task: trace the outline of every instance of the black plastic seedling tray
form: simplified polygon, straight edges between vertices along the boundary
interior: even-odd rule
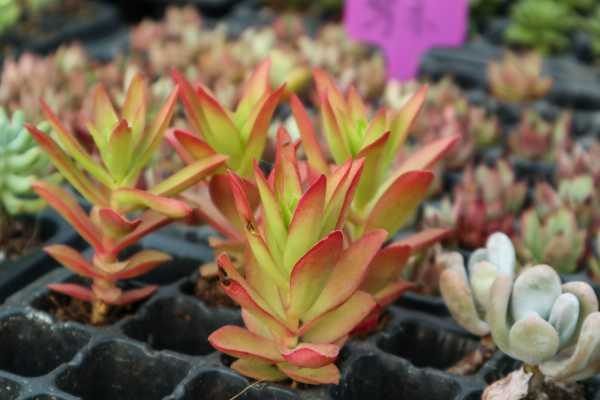
[[[473,400],[479,398],[486,384],[500,378],[518,366],[497,352],[476,375],[460,377],[444,371],[477,346],[477,339],[467,334],[447,317],[395,306],[391,307],[386,317],[388,321],[384,328],[367,338],[354,338],[346,345],[338,361],[342,376],[340,384],[317,387],[259,383],[247,379],[228,368],[232,359],[213,350],[207,340],[208,335],[219,327],[228,324],[242,324],[238,310],[224,307],[209,307],[190,293],[195,281],[197,264],[210,258],[212,253],[200,238],[194,243],[163,234],[147,237],[140,246],[164,250],[176,257],[173,261],[146,277],[144,281],[164,284],[154,296],[141,304],[134,314],[106,327],[93,327],[74,322],[61,322],[48,313],[48,283],[78,280],[70,272],[62,269],[54,271],[12,296],[0,310],[0,399],[29,400],[37,399],[72,400],[122,400],[142,399],[147,400],[228,400],[234,397],[239,400],[346,400],[382,399]]]
[[[82,241],[69,225],[51,209],[47,209],[37,217],[38,221],[31,220],[31,223],[39,225],[39,230],[41,242],[38,246],[30,250],[22,256],[13,260],[6,260],[0,263],[0,303],[9,296],[44,274],[55,268],[60,267],[43,250],[43,246],[53,244],[69,244],[77,247],[81,247]]]

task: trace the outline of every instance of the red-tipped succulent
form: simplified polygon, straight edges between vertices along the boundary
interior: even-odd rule
[[[252,209],[257,205],[258,193],[252,178],[252,167],[254,160],[260,160],[266,146],[269,128],[273,114],[283,93],[284,87],[272,91],[269,79],[270,61],[266,61],[261,64],[247,81],[240,100],[235,111],[226,110],[202,84],[194,87],[178,72],[174,72],[174,78],[181,88],[180,94],[193,132],[182,130],[173,130],[166,137],[186,164],[191,164],[208,156],[219,154],[228,156],[227,166],[242,178]],[[195,192],[189,194],[187,198],[196,208],[201,217],[227,239],[211,239],[211,244],[218,251],[234,252],[237,258],[243,258],[244,227],[236,211],[227,176],[221,171],[211,178],[208,182],[197,187]]]
[[[361,289],[370,264],[387,236],[384,230],[372,230],[353,243],[341,230],[364,163],[350,160],[333,170],[330,176],[305,176],[306,170],[296,161],[295,146],[283,129],[278,132],[276,163],[268,179],[255,164],[254,173],[260,199],[260,213],[256,215],[250,203],[242,180],[232,172],[229,177],[239,217],[243,222],[245,238],[249,249],[243,277],[225,254],[219,256],[218,263],[222,290],[241,306],[245,327],[225,326],[212,334],[208,339],[215,348],[238,359],[230,366],[242,374],[256,379],[275,381],[288,379],[309,384],[338,383],[339,371],[334,363],[347,337],[377,307],[373,297]]]
[[[146,190],[139,189],[136,185],[142,172],[163,140],[164,134],[172,118],[177,97],[176,88],[151,122],[147,125],[146,108],[146,83],[138,74],[130,83],[121,112],[116,112],[104,88],[98,85],[93,94],[93,111],[87,127],[94,141],[98,156],[90,154],[65,127],[42,100],[42,108],[54,131],[54,136],[47,135],[31,125],[26,126],[33,136],[47,153],[55,166],[64,177],[92,206],[88,215],[72,195],[66,190],[46,182],[38,182],[34,189],[70,223],[73,227],[94,249],[93,257],[89,261],[72,248],[64,245],[53,245],[46,247],[46,251],[66,267],[78,274],[93,281],[91,288],[70,283],[49,285],[51,289],[85,301],[93,302],[92,323],[102,323],[108,305],[122,305],[139,300],[151,294],[157,287],[150,286],[125,292],[116,284],[120,281],[142,275],[169,259],[169,255],[153,250],[142,250],[126,260],[118,260],[119,253],[146,235],[176,219],[188,217],[192,210],[184,203],[172,197],[210,174],[225,163],[227,157],[220,155],[209,155],[192,163],[175,174]]]
[[[351,87],[347,97],[342,94],[331,77],[317,68],[313,72],[316,80],[320,104],[320,113],[323,131],[328,147],[328,152],[322,150],[307,112],[297,97],[292,97],[292,109],[300,131],[302,142],[310,167],[314,170],[327,175],[331,174],[327,153],[331,153],[334,163],[340,166],[351,159],[364,159],[364,172],[359,182],[350,208],[347,228],[352,238],[357,238],[372,229],[383,228],[392,236],[410,219],[420,202],[424,199],[433,180],[433,173],[428,170],[457,142],[458,136],[451,136],[440,139],[419,150],[396,166],[395,161],[426,96],[426,87],[421,88],[416,94],[409,98],[397,113],[381,108],[370,121],[367,108],[356,91]]]

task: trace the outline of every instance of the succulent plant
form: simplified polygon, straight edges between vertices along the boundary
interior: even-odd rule
[[[562,208],[548,215],[545,219],[541,219],[535,210],[528,210],[521,218],[521,237],[519,251],[521,258],[529,264],[540,264],[545,263],[552,266],[560,273],[574,273],[577,269],[586,249],[586,231],[578,228],[576,217],[572,211]]]
[[[570,282],[562,285],[558,274],[552,267],[545,265],[537,265],[523,270],[515,280],[508,276],[498,275],[487,294],[495,300],[489,304],[486,318],[495,343],[504,353],[531,366],[536,366],[544,376],[554,381],[565,382],[585,379],[599,372],[596,360],[598,356],[597,332],[600,327],[600,316],[596,295],[589,284],[582,282]]]
[[[352,238],[357,238],[369,230],[379,228],[387,230],[391,237],[411,217],[419,203],[425,197],[434,175],[427,170],[449,151],[458,138],[454,136],[442,138],[420,149],[397,166],[393,165],[401,145],[405,142],[412,123],[416,117],[425,98],[426,92],[425,86],[407,101],[402,109],[394,112],[381,108],[370,121],[365,103],[352,87],[346,98],[337,87],[332,77],[321,70],[313,69],[320,102],[320,113],[324,135],[329,151],[336,165],[343,165],[347,160],[364,158],[364,173],[356,189],[347,227]],[[309,116],[298,97],[292,97],[291,103],[294,116],[298,125],[309,166],[318,173],[330,174],[326,153],[322,150]]]
[[[498,99],[509,102],[522,102],[535,100],[545,96],[551,88],[553,83],[552,79],[547,77],[542,77],[542,58],[541,54],[533,52],[522,55],[517,55],[511,52],[507,52],[501,62],[490,62],[488,66],[488,79],[492,94]]]
[[[524,113],[518,126],[510,134],[509,139],[509,143],[511,150],[516,156],[527,160],[550,161],[554,161],[562,150],[568,146],[570,142],[571,120],[571,114],[567,112],[562,113],[554,123],[548,122],[532,110]]]
[[[376,304],[371,295],[359,289],[371,261],[388,235],[382,230],[371,231],[355,242],[348,245],[341,230],[364,162],[349,160],[330,177],[323,175],[304,181],[295,155],[296,149],[283,128],[278,135],[275,167],[267,179],[255,163],[254,170],[256,184],[259,190],[262,219],[258,220],[248,200],[243,181],[232,172],[229,176],[237,210],[242,221],[250,255],[244,266],[244,278],[233,265],[226,254],[218,258],[221,286],[225,293],[241,306],[245,327],[225,326],[209,336],[210,343],[220,351],[238,358],[231,367],[242,374],[256,379],[278,381],[287,379],[310,384],[338,383],[340,373],[334,363],[344,342],[352,330],[375,309]]]
[[[45,202],[33,192],[32,185],[36,180],[44,178],[56,182],[59,176],[52,174],[49,178],[50,168],[49,160],[37,145],[24,126],[25,116],[21,111],[14,112],[11,119],[3,108],[0,108],[0,162],[2,174],[0,181],[1,195],[0,200],[0,214],[2,218],[2,225],[10,224],[9,220],[4,219],[23,214],[33,214],[39,211],[45,206]],[[49,127],[45,124],[39,124],[38,129],[47,131]]]
[[[585,25],[585,30],[590,34],[592,42],[592,51],[596,56],[600,55],[600,6],[597,6],[590,18],[586,20]]]
[[[439,285],[442,296],[450,312],[455,320],[469,332],[478,336],[484,336],[490,334],[490,327],[485,318],[487,312],[493,302],[489,294],[491,287],[498,276],[502,275],[513,278],[516,273],[516,253],[510,238],[502,232],[495,232],[487,238],[484,248],[477,249],[469,258],[467,270],[462,255],[457,252],[446,253],[442,260],[445,268],[440,277]]]
[[[22,12],[22,8],[20,3],[16,0],[0,0],[0,33],[4,33],[13,27],[19,20],[21,16]]]
[[[454,190],[452,204],[448,200],[440,206],[430,206],[425,209],[425,224],[429,227],[454,227],[454,237],[460,246],[471,249],[482,246],[488,236],[497,231],[511,235],[514,229],[515,215],[517,215],[524,203],[527,187],[525,182],[515,181],[514,173],[508,163],[500,159],[493,168],[481,163],[476,169],[468,165],[461,182]]]
[[[595,187],[600,184],[600,143],[595,141],[588,146],[583,146],[576,143],[571,149],[565,149],[559,153],[555,181],[560,182],[566,179],[570,180],[580,176],[590,176]]]
[[[100,162],[94,158],[64,126],[42,100],[42,108],[53,129],[55,136],[51,136],[28,124],[27,128],[63,176],[92,206],[89,216],[68,191],[48,182],[36,182],[33,189],[62,215],[94,249],[93,257],[89,261],[71,247],[60,244],[47,246],[45,250],[62,264],[77,274],[92,279],[92,288],[70,283],[50,284],[50,289],[93,304],[91,322],[100,324],[104,321],[110,305],[121,305],[137,301],[153,293],[157,286],[150,286],[125,291],[118,287],[118,281],[140,276],[171,258],[167,254],[152,250],[142,250],[126,260],[119,260],[119,253],[146,235],[176,219],[188,217],[192,210],[183,202],[173,197],[221,167],[227,159],[223,156],[209,154],[147,190],[137,188],[138,179],[160,144],[173,115],[177,97],[177,89],[173,92],[165,104],[149,124],[146,118],[146,83],[139,74],[131,81],[120,115],[115,111],[103,85],[97,86],[93,94],[93,112],[87,126],[93,138]]]
[[[474,253],[469,262],[468,277],[458,252],[448,260],[447,267],[440,279],[442,294],[454,318],[471,333],[482,336],[490,333],[496,345],[506,354],[534,368],[551,380],[565,382],[584,379],[598,373],[596,361],[598,349],[597,331],[600,327],[600,315],[596,296],[591,286],[583,282],[572,282],[561,285],[560,277],[552,267],[541,265],[524,268],[519,275],[515,274],[515,253],[509,238],[503,235],[494,234],[490,238],[486,249]]]
[[[511,22],[505,34],[505,38],[511,43],[538,50],[543,53],[549,53],[563,49],[568,46],[569,42],[568,36],[575,26],[577,22],[573,11],[566,2],[553,0],[520,0],[511,8]]]

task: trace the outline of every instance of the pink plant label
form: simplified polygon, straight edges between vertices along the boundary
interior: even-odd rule
[[[366,42],[379,46],[384,52],[386,57],[388,76],[395,79],[408,80],[416,77],[421,57],[429,49],[433,47],[448,47],[460,45],[464,39],[466,30],[468,13],[468,0],[346,0],[345,13],[345,24],[350,36],[357,40]]]

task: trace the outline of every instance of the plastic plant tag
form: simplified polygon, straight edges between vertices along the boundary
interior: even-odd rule
[[[357,40],[366,42],[379,46],[384,52],[386,57],[388,76],[395,79],[404,80],[415,78],[421,57],[428,49],[437,46],[457,46],[462,43],[466,32],[468,8],[468,0],[346,0],[345,13],[345,23],[350,36]]]

